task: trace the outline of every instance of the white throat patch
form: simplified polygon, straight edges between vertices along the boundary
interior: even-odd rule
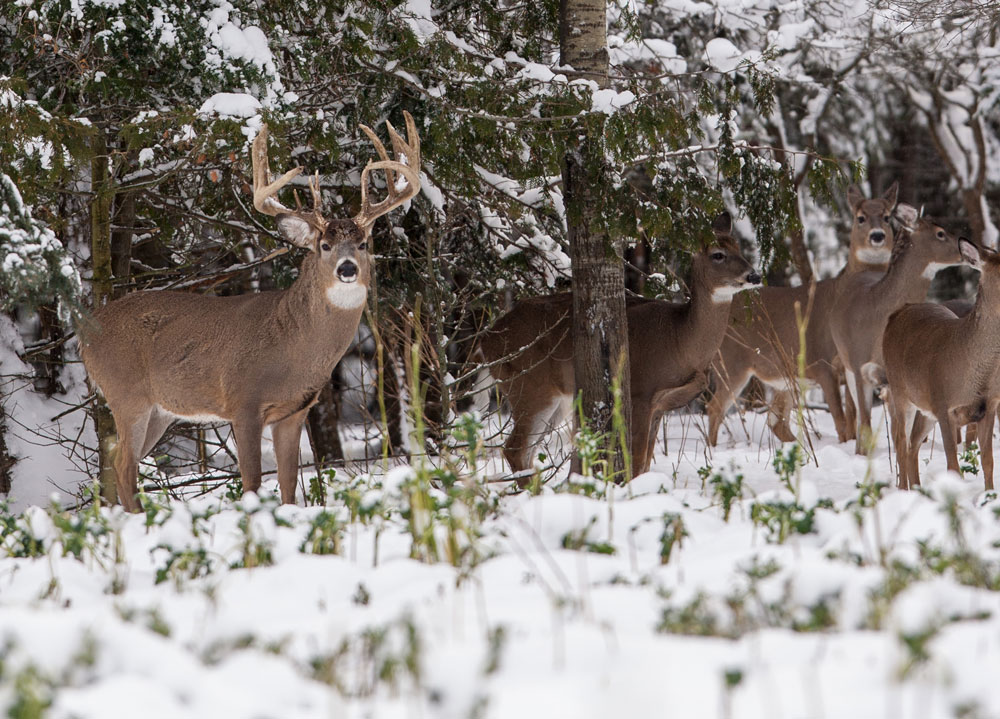
[[[756,286],[748,284],[744,286],[727,286],[714,289],[712,293],[712,302],[718,304],[730,302],[735,295],[745,289]]]
[[[327,300],[335,307],[341,309],[355,309],[365,304],[367,297],[368,287],[360,282],[344,283],[336,280],[334,284],[327,288],[326,293]]]
[[[885,264],[889,262],[891,253],[890,249],[861,248],[856,253],[857,259],[867,264]]]
[[[938,271],[948,267],[955,266],[951,263],[939,263],[935,262],[927,265],[922,275],[925,279],[933,279]],[[954,264],[960,264],[959,262]]]

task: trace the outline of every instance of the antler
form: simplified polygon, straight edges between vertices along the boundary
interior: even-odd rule
[[[258,211],[266,215],[273,216],[285,213],[296,214],[321,230],[325,228],[326,222],[321,213],[322,207],[318,175],[308,179],[313,201],[313,209],[311,213],[306,213],[299,210],[293,210],[280,203],[275,196],[277,192],[303,171],[303,167],[297,167],[287,172],[275,181],[271,181],[267,147],[268,133],[267,125],[263,125],[252,145],[253,185],[253,204]]]
[[[404,110],[406,126],[407,140],[403,140],[387,120],[386,124],[394,152],[406,162],[390,160],[384,146],[373,131],[365,125],[359,126],[372,142],[381,159],[367,164],[361,173],[361,208],[353,221],[364,230],[368,230],[376,219],[415,196],[419,192],[420,140],[412,116]],[[370,171],[385,170],[388,196],[378,203],[370,203],[368,196],[368,183]],[[397,174],[402,175],[406,181],[406,189],[400,190],[397,186]]]

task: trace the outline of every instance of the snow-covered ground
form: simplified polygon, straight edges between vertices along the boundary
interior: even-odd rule
[[[816,458],[797,471],[774,469],[774,458],[788,459],[790,446],[773,447],[759,415],[747,414],[747,434],[734,414],[722,448],[709,453],[702,444],[700,416],[672,416],[653,471],[622,487],[557,476],[536,495],[461,477],[450,489],[428,488],[426,476],[404,467],[373,476],[337,477],[326,484],[326,506],[278,507],[271,482],[258,497],[228,500],[225,489],[186,502],[149,496],[146,514],[126,517],[119,509],[70,513],[34,508],[0,526],[0,711],[16,717],[89,717],[276,717],[740,717],[1000,717],[1000,695],[992,685],[1000,664],[1000,505],[975,476],[946,476],[941,448],[925,446],[925,492],[877,488],[892,477],[884,436],[872,461],[853,456],[853,445],[837,445],[828,414],[812,416],[824,437],[812,440]],[[434,481],[453,479],[443,468]]]

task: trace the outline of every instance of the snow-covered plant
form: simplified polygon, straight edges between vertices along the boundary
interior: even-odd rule
[[[26,206],[16,185],[8,175],[0,173],[0,310],[9,311],[18,305],[34,306],[56,300],[65,316],[75,306],[81,289],[80,276],[64,246],[44,223],[33,217],[30,208]]]

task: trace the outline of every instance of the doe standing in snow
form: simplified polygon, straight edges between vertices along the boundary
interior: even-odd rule
[[[735,293],[761,285],[761,277],[742,255],[731,233],[731,217],[725,213],[714,222],[715,239],[694,255],[691,268],[691,300],[684,303],[629,298],[627,308],[632,411],[631,444],[635,474],[649,470],[658,426],[662,414],[687,404],[707,386],[707,368],[720,347],[727,327],[731,303]],[[532,449],[547,431],[564,421],[571,405],[574,386],[571,328],[572,297],[569,293],[521,300],[486,333],[479,346],[493,376],[509,401],[514,426],[504,446],[504,455],[514,472],[528,470],[532,463]]]
[[[244,492],[258,490],[261,480],[261,435],[265,425],[272,428],[282,502],[294,503],[301,431],[306,415],[354,336],[366,303],[371,267],[368,244],[374,220],[416,195],[419,190],[420,145],[412,117],[406,112],[407,140],[402,139],[387,122],[393,148],[406,162],[390,160],[382,143],[369,128],[362,126],[382,160],[368,163],[361,175],[361,209],[353,219],[324,219],[317,180],[310,183],[314,204],[312,212],[289,209],[276,200],[276,193],[303,170],[297,167],[271,183],[267,152],[267,129],[263,127],[253,144],[254,207],[276,219],[280,233],[289,243],[311,251],[302,264],[297,281],[287,290],[237,296],[219,297],[164,291],[140,291],[95,310],[92,327],[86,328],[81,354],[89,375],[106,398],[119,432],[115,463],[119,500],[128,511],[137,511],[137,462],[150,452],[169,425],[176,420],[195,422],[232,422]],[[389,196],[375,204],[368,199],[369,172],[384,170]],[[397,186],[398,177],[405,178],[405,190]]]

